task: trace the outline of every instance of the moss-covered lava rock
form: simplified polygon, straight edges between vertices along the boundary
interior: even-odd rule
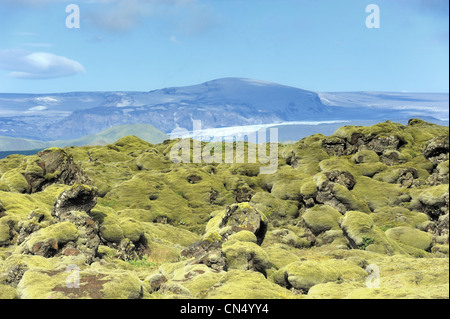
[[[51,148],[30,156],[12,155],[0,160],[0,299],[27,298],[117,299],[218,298],[260,299],[269,298],[448,298],[449,242],[449,154],[449,128],[413,119],[406,125],[388,121],[371,126],[344,126],[328,137],[319,133],[289,144],[278,143],[278,168],[271,174],[261,174],[261,162],[248,163],[247,159],[265,145],[238,142],[222,146],[234,150],[243,149],[245,154],[233,154],[234,163],[183,163],[171,160],[171,150],[181,140],[168,140],[160,144],[147,143],[135,136],[126,136],[107,146]],[[212,144],[202,142],[195,144],[210,152]],[[373,287],[379,278],[380,288]]]

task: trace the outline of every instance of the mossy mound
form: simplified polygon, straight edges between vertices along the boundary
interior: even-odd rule
[[[142,297],[142,287],[141,282],[135,274],[128,272],[105,272],[101,273],[89,271],[81,271],[76,267],[68,268],[65,270],[46,271],[30,270],[26,272],[19,283],[17,288],[18,294],[21,299],[82,299],[86,298],[93,299],[138,299]]]
[[[403,244],[411,246],[420,249],[425,250],[429,250],[431,246],[432,242],[432,238],[430,234],[424,232],[410,227],[406,227],[398,227],[392,228],[386,231],[387,237],[397,241]]]
[[[331,282],[339,282],[356,280],[367,277],[367,273],[359,266],[353,262],[336,260],[318,261],[308,260],[310,261],[300,261],[292,263],[282,268],[273,274],[273,280],[277,283],[288,288],[293,288],[302,291],[309,291],[313,286],[324,283]]]
[[[307,210],[302,216],[302,217],[308,228],[310,228],[313,233],[316,234],[333,229],[339,229],[338,220],[343,216],[338,211],[327,205],[322,206],[315,206],[312,208]]]

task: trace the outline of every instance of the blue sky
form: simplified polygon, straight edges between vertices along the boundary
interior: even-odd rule
[[[0,0],[0,92],[33,93],[48,93],[82,91],[146,91],[166,87],[190,85],[225,77],[241,77],[270,81],[319,92],[346,91],[449,92],[449,25],[448,0],[184,0]],[[81,24],[79,29],[66,29],[66,7],[70,2],[80,7]],[[366,6],[373,3],[380,7],[380,29],[366,28]]]

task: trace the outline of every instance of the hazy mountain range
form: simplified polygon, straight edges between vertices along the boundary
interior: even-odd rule
[[[105,145],[110,144],[127,135],[134,135],[151,143],[157,144],[162,142],[170,137],[149,124],[136,124],[132,125],[118,125],[93,135],[87,135],[78,139],[68,140],[43,141],[9,137],[0,137],[0,144],[3,151],[37,150],[52,147],[83,146],[88,145],[92,146],[97,145]]]
[[[413,117],[420,118],[439,124],[448,125],[449,93],[411,93],[355,92],[319,93],[259,80],[236,78],[224,78],[192,86],[168,88],[144,92],[81,92],[50,94],[14,94],[0,93],[0,137],[0,151],[14,150],[35,145],[35,141],[48,142],[53,141],[73,143],[103,143],[102,138],[92,136],[119,125],[126,125],[117,130],[124,134],[140,131],[143,127],[131,128],[136,124],[150,124],[167,134],[176,128],[192,129],[192,120],[201,120],[203,129],[216,129],[214,134],[226,132],[233,134],[250,129],[270,126],[280,128],[280,140],[295,140],[313,133],[331,134],[334,129],[346,123],[371,124],[385,120],[404,122]],[[152,128],[150,135],[155,134]]]

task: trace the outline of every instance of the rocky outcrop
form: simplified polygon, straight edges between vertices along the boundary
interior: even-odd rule
[[[322,174],[317,176],[316,180],[318,190],[315,199],[315,203],[320,204],[329,205],[343,214],[347,211],[352,210],[357,210],[368,211],[368,205],[359,199],[350,191],[356,184],[352,174],[345,172],[334,171],[334,172]]]
[[[53,215],[60,220],[64,220],[69,212],[76,211],[82,211],[88,213],[90,212],[92,208],[96,205],[97,201],[97,189],[93,187],[85,185],[80,184],[76,184],[67,190],[61,193],[58,198],[54,206]]]
[[[267,225],[268,223],[267,218],[247,203],[245,203],[232,205],[227,207],[225,213],[221,217],[219,228],[226,231],[221,235],[226,238],[233,234],[244,230],[252,232],[256,236],[257,244],[261,245],[264,239],[267,229]]]
[[[192,264],[203,264],[209,267],[214,270],[218,271],[227,270],[226,260],[223,253],[222,248],[222,243],[217,241],[213,242],[209,241],[199,241],[186,248],[181,251],[181,256],[188,259],[193,258]]]
[[[418,173],[417,169],[409,167],[407,168],[403,168],[399,170],[399,175],[396,181],[396,183],[401,185],[402,187],[409,188],[419,186],[420,182],[417,180],[419,176]]]
[[[406,142],[397,136],[377,136],[365,135],[361,133],[353,133],[349,136],[342,137],[340,136],[332,136],[323,140],[322,145],[328,154],[335,156],[342,156],[354,154],[361,150],[371,150],[376,152],[377,154],[382,155],[385,151],[392,150],[397,150],[406,143]]]
[[[436,166],[444,162],[449,160],[449,135],[445,136],[442,136],[431,139],[425,146],[423,153],[425,157],[429,160]]]
[[[330,182],[339,184],[343,186],[349,190],[352,190],[356,182],[354,177],[350,172],[346,171],[333,170],[333,171],[323,173]]]
[[[34,193],[40,191],[51,184],[59,184],[72,185],[75,183],[86,184],[90,184],[91,182],[84,172],[73,162],[73,157],[69,155],[63,150],[58,148],[48,149],[38,153],[39,160],[37,161],[28,163],[27,169],[22,173],[26,180],[28,185],[27,190],[28,193]]]

